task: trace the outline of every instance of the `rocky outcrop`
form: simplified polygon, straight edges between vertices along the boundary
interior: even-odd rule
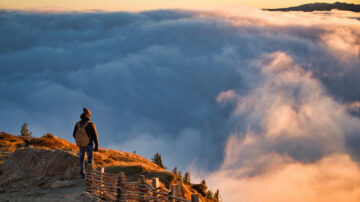
[[[7,158],[3,164],[0,164],[0,201],[84,201],[97,201],[97,198],[93,195],[85,192],[84,187],[84,180],[80,179],[78,171],[78,158],[75,151],[69,150],[36,148],[32,148],[20,148],[16,150]]]
[[[5,163],[0,165],[0,186],[11,183],[24,178],[30,178],[34,179],[50,177],[55,179],[58,178],[65,179],[63,180],[74,179],[78,174],[78,160],[75,154],[71,151],[67,151],[55,149],[53,150],[45,149],[30,148],[26,149],[17,149],[12,155]]]

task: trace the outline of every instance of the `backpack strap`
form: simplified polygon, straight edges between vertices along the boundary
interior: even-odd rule
[[[85,123],[83,123],[85,124],[81,126],[80,121],[77,122],[77,127],[80,128],[80,127],[85,128],[86,128],[89,123],[91,123],[91,121],[89,121]]]
[[[87,125],[91,123],[89,120],[88,122],[87,122],[83,125],[84,129],[88,126]]]

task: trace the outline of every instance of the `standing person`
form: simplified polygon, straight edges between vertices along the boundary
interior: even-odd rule
[[[80,166],[80,174],[82,179],[84,179],[85,178],[84,169],[83,170],[84,164],[84,159],[85,151],[87,154],[88,164],[92,164],[93,150],[98,152],[98,138],[96,128],[94,123],[90,121],[91,115],[91,111],[88,109],[84,107],[83,112],[80,116],[81,120],[76,123],[75,126],[73,133],[76,143],[79,148]],[[95,148],[93,148],[93,143],[95,143]]]

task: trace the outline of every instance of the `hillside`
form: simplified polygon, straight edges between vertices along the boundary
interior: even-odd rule
[[[284,8],[268,9],[264,9],[262,10],[273,11],[302,11],[306,12],[319,11],[329,11],[334,9],[348,11],[356,12],[360,12],[360,4],[351,4],[345,3],[337,2],[332,4],[326,3],[316,3],[304,4],[299,6]]]
[[[78,171],[78,149],[75,145],[63,139],[57,137],[51,134],[47,134],[39,138],[32,138],[29,143],[29,147],[27,147],[23,138],[2,132],[0,134],[0,198],[10,201],[47,201],[51,199],[53,201],[96,201],[96,197],[88,193],[84,192],[84,180],[80,179]],[[105,167],[105,172],[112,173],[125,172],[126,178],[130,181],[136,181],[140,175],[144,175],[148,179],[155,177],[159,177],[161,185],[167,188],[173,183],[181,183],[184,191],[185,198],[190,199],[191,193],[195,193],[202,192],[199,199],[206,201],[205,197],[206,190],[199,189],[200,184],[182,184],[176,175],[161,168],[151,161],[139,155],[110,149],[99,148],[99,152],[94,152],[94,162],[96,167]]]

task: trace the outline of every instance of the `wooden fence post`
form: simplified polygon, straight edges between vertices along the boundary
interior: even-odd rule
[[[180,189],[180,185],[178,184],[172,184],[171,187],[171,196],[175,196],[178,197]],[[172,198],[170,201],[173,202],[179,201],[177,200]]]
[[[176,184],[176,195],[177,197],[181,197],[181,193],[180,195],[181,191],[181,187],[180,184]],[[179,201],[178,199],[177,201]]]
[[[145,177],[144,175],[140,175],[139,179],[140,181],[140,189],[146,189],[144,188],[146,187],[141,185],[145,185]],[[141,196],[142,200],[139,200],[145,202],[148,200],[145,199],[147,191],[143,190],[138,190],[142,193]]]
[[[101,167],[100,172],[100,186],[99,184],[100,190],[100,195],[104,195],[104,183],[103,185],[104,177],[104,167]]]
[[[160,183],[159,182],[159,178],[152,178],[152,185],[154,188],[155,189],[154,192],[157,192],[157,188],[159,187]],[[159,201],[156,199],[157,195],[158,194],[154,193],[151,195],[155,198],[154,201],[155,202]]]
[[[104,167],[101,167],[100,171],[101,175],[100,182],[101,180],[101,185],[103,181],[104,170]]]
[[[200,202],[198,194],[192,194],[191,197],[191,202]]]
[[[125,180],[125,176],[124,172],[120,172],[118,175],[117,184],[118,188],[117,189],[117,200],[119,201],[123,195],[122,190],[119,188],[122,187],[123,182],[125,182],[126,178]]]
[[[85,174],[86,178],[86,191],[90,193],[92,193],[94,191],[93,188],[92,184],[93,182],[93,168],[92,164],[88,164],[86,167],[85,173],[86,175]]]
[[[139,179],[140,181],[140,183],[145,183],[145,176],[144,175],[140,175]]]
[[[159,186],[161,184],[159,182],[159,178],[153,178],[152,181],[152,185],[156,190]]]

